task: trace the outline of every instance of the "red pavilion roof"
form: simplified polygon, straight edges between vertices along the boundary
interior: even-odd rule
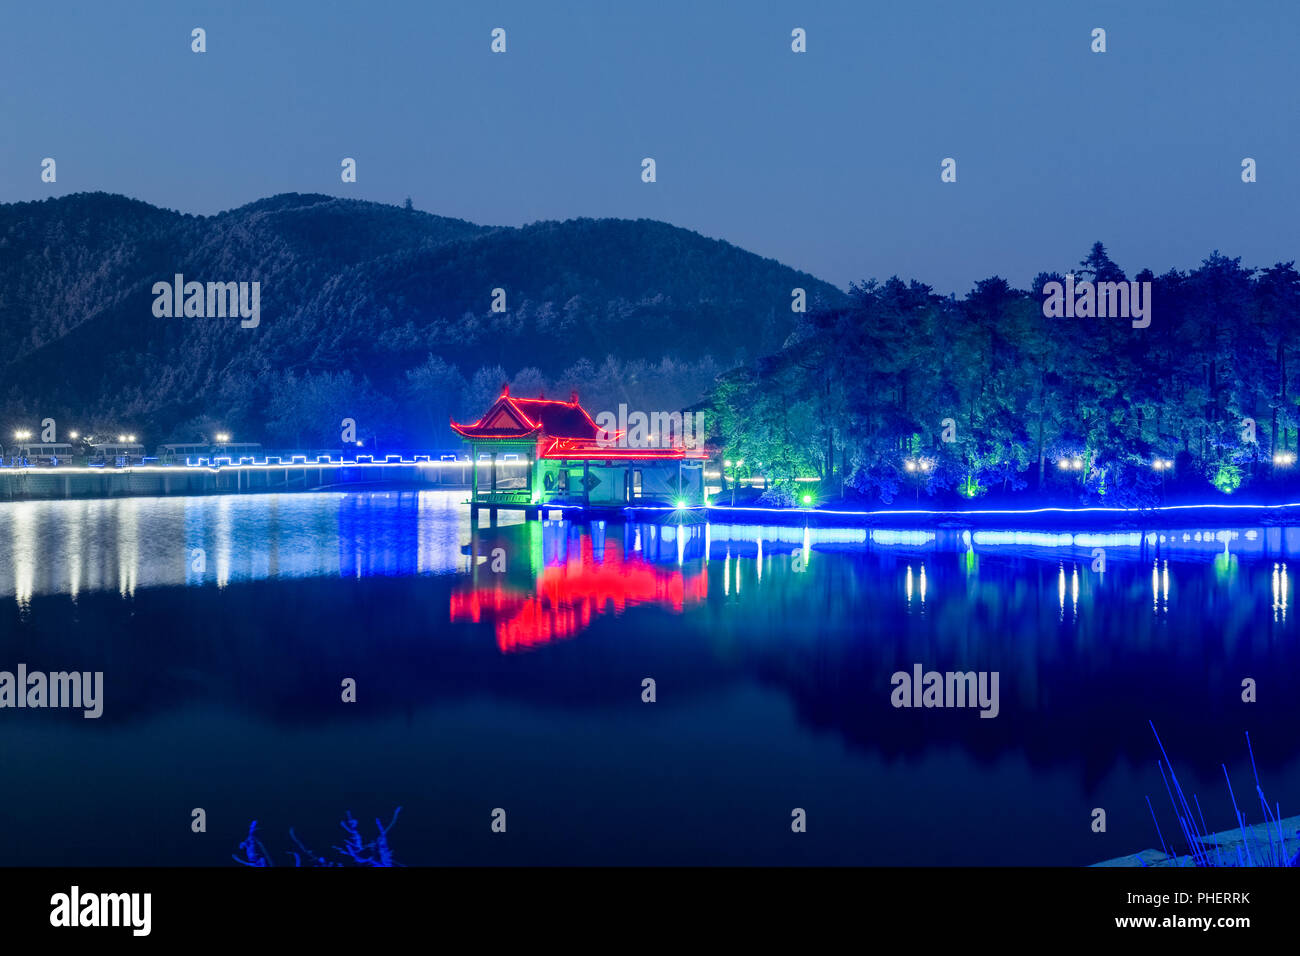
[[[507,388],[477,422],[470,424],[451,423],[451,428],[469,440],[537,440],[540,446],[539,458],[636,459],[674,459],[707,457],[703,449],[689,450],[680,447],[632,449],[601,443],[602,431],[575,398],[569,402],[511,397]]]
[[[569,402],[553,400],[516,398],[510,396],[507,389],[477,422],[467,425],[451,422],[452,428],[460,434],[470,439],[515,439],[551,437],[588,440],[595,442],[600,432],[594,421],[575,399]]]

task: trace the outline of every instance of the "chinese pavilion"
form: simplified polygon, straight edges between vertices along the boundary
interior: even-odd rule
[[[688,449],[679,441],[669,447],[625,448],[620,433],[605,434],[574,396],[569,402],[511,397],[508,386],[476,423],[466,425],[451,421],[451,427],[467,441],[473,463],[471,505],[527,508],[549,504],[604,508],[632,505],[694,507],[704,504],[703,448]]]

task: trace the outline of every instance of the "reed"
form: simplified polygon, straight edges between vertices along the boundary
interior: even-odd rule
[[[1185,855],[1174,854],[1166,842],[1148,795],[1147,802],[1164,854],[1180,865],[1185,857],[1198,867],[1300,866],[1300,848],[1289,856],[1281,823],[1280,805],[1270,806],[1261,787],[1249,734],[1245,735],[1262,816],[1260,824],[1249,824],[1238,804],[1226,766],[1221,763],[1241,840],[1231,842],[1231,848],[1226,854],[1218,833],[1209,830],[1197,796],[1194,792],[1189,802],[1153,723],[1148,721],[1162,756],[1158,766],[1188,851]]]
[[[292,859],[295,867],[340,867],[344,866],[393,867],[402,865],[395,861],[387,836],[401,811],[400,805],[395,810],[389,824],[385,826],[379,818],[374,819],[378,835],[372,840],[367,840],[362,836],[359,823],[349,810],[340,824],[346,835],[342,846],[333,846],[333,850],[339,855],[339,859],[329,859],[309,849],[297,836],[292,827],[289,832],[296,849],[285,851]],[[257,821],[253,820],[246,837],[239,845],[240,854],[231,854],[236,863],[251,867],[273,867],[271,855],[257,834]]]

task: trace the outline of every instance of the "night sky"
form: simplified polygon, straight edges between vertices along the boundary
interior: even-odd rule
[[[583,216],[659,219],[729,241],[838,284],[898,274],[959,295],[991,273],[1026,288],[1037,271],[1069,269],[1100,239],[1125,270],[1193,268],[1215,248],[1257,266],[1297,257],[1300,86],[1295,82],[1300,3],[1279,2],[1046,2],[814,3],[472,3],[276,1],[268,3],[8,3],[0,29],[0,202],[103,189],[194,214],[210,214],[280,192],[318,192],[397,204],[410,195],[418,209],[498,226]],[[956,184],[940,183],[940,161],[949,156],[959,163]],[[358,183],[340,182],[341,158],[358,160]],[[490,52],[492,28],[507,29],[507,53]],[[190,52],[190,30],[207,30],[207,53]],[[1242,184],[1241,160],[1258,161],[1258,183]],[[41,182],[40,162],[57,159],[58,183]],[[641,182],[641,159],[656,159],[658,182]],[[1107,53],[1089,50],[1094,27],[1107,30]],[[807,30],[807,53],[790,51],[794,27]]]

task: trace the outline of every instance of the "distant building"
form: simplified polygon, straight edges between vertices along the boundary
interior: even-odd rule
[[[600,507],[635,505],[699,506],[704,503],[703,465],[706,455],[703,449],[618,447],[600,428],[574,397],[570,402],[512,397],[507,388],[477,422],[467,425],[451,422],[452,428],[468,442],[472,463],[472,504],[524,505],[567,504]]]

